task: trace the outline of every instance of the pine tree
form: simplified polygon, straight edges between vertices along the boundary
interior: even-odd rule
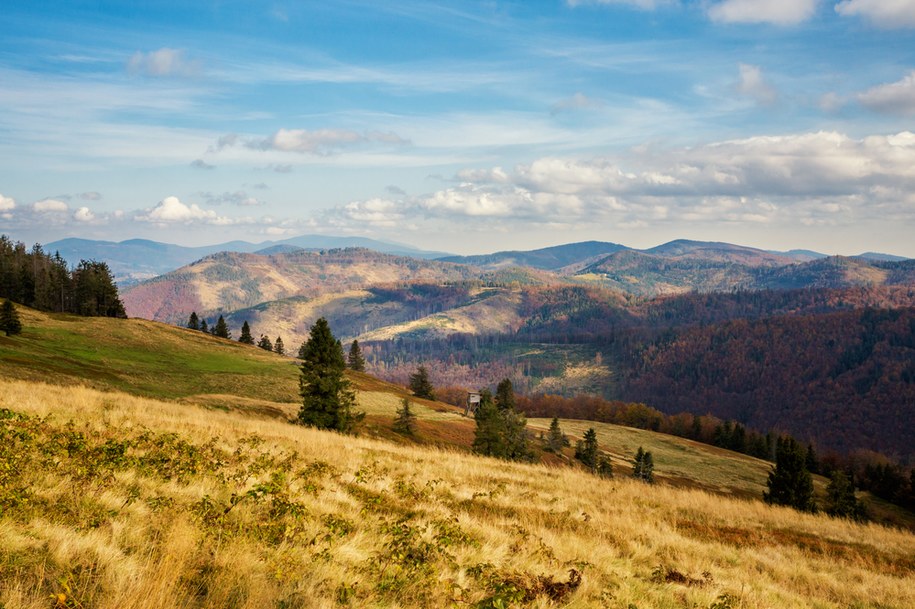
[[[633,477],[648,483],[654,482],[653,475],[653,457],[651,451],[645,451],[640,445],[636,453],[633,468]]]
[[[204,333],[209,333],[209,330],[208,325],[206,319],[201,319],[200,324],[200,331]]]
[[[22,325],[15,307],[9,299],[6,299],[0,309],[0,329],[8,336],[20,334],[22,330]]]
[[[260,348],[269,351],[273,351],[273,345],[269,338],[265,335],[261,335],[257,345]]]
[[[420,365],[415,373],[410,376],[409,388],[415,396],[431,400],[435,400],[434,388],[429,379],[428,372],[424,366]]]
[[[300,394],[304,402],[298,414],[298,421],[303,424],[318,428],[350,432],[359,421],[364,417],[364,413],[354,413],[355,394],[345,376],[345,362],[340,344],[332,334],[326,319],[320,318],[314,324],[304,348],[300,379]]]
[[[533,453],[529,447],[529,437],[526,424],[526,417],[515,409],[515,398],[511,381],[506,378],[499,383],[494,400],[495,404],[503,419],[502,430],[504,445],[504,458],[515,460],[533,460]]]
[[[806,450],[793,438],[788,436],[777,439],[775,468],[768,475],[767,486],[768,490],[763,494],[764,501],[771,504],[788,506],[803,511],[817,511],[813,498],[813,486],[811,474],[806,468]]]
[[[599,450],[597,437],[594,428],[589,428],[585,433],[584,438],[576,443],[575,458],[584,464],[588,468],[592,470],[596,468],[598,460],[598,454]]]
[[[862,505],[856,499],[853,480],[842,471],[837,469],[833,472],[827,488],[826,511],[830,516],[860,520],[865,520],[865,511]]]
[[[278,336],[274,344],[274,350],[277,354],[281,355],[285,355],[285,349],[284,344],[282,338]]]
[[[195,311],[190,314],[187,326],[188,329],[196,330],[200,330],[200,325],[198,317]]]
[[[473,451],[483,455],[504,458],[505,454],[503,419],[499,410],[495,404],[489,390],[482,390],[480,402],[475,411],[474,416],[476,424]]]
[[[244,321],[242,327],[240,336],[238,340],[240,343],[252,345],[255,343],[250,331],[250,327],[247,321]]]
[[[416,416],[410,408],[410,402],[408,398],[403,398],[401,406],[397,411],[397,416],[393,425],[393,430],[398,433],[411,436],[415,434],[416,422]]]
[[[348,355],[348,365],[351,370],[362,372],[365,372],[365,361],[360,348],[358,341],[354,339]]]
[[[213,334],[217,337],[227,339],[231,338],[231,336],[226,323],[223,316],[220,315],[215,326],[214,325]]]
[[[551,423],[546,439],[546,450],[552,452],[559,454],[563,448],[570,445],[568,438],[563,433],[560,427],[558,417],[554,417]]]

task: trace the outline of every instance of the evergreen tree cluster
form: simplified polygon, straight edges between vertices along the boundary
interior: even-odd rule
[[[553,417],[550,427],[544,441],[544,447],[546,451],[560,454],[563,448],[570,446],[570,441],[563,433],[560,426],[558,417]]]
[[[516,410],[512,382],[508,379],[504,379],[498,385],[495,398],[489,390],[481,390],[481,400],[475,412],[476,427],[473,448],[476,453],[504,459],[522,461],[532,461],[534,456],[529,444],[529,434],[526,428],[526,417]]]
[[[813,485],[811,473],[807,470],[807,450],[793,438],[789,436],[785,436],[778,439],[776,449],[776,457],[775,468],[769,473],[767,481],[767,491],[763,493],[763,498],[767,503],[791,507],[802,511],[815,512],[816,508],[813,498]]]
[[[101,316],[126,318],[126,313],[108,265],[103,262],[82,260],[71,270],[57,252],[53,256],[43,251],[41,245],[35,244],[30,251],[20,242],[14,243],[4,235],[0,235],[0,297],[43,311],[69,313],[87,316]]]
[[[416,415],[410,408],[411,403],[408,398],[403,398],[401,406],[396,413],[397,415],[393,424],[393,430],[398,433],[405,435],[412,436],[416,434]]]
[[[208,333],[220,338],[231,339],[232,335],[222,314],[211,328],[205,318],[201,320],[195,311],[190,314],[187,324],[187,328]],[[256,345],[265,350],[274,352],[280,355],[285,355],[286,351],[282,337],[277,337],[275,341],[271,341],[269,337],[262,335]],[[250,326],[246,319],[243,323],[238,341],[243,344],[255,345],[255,341],[251,333]],[[299,357],[301,358],[301,349]]]
[[[653,472],[654,466],[652,453],[643,449],[640,445],[635,456],[632,475],[635,478],[647,483],[654,483]]]

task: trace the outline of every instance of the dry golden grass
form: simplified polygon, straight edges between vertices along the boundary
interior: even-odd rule
[[[0,601],[6,609],[61,607],[130,608],[187,607],[552,607],[915,607],[915,536],[875,525],[861,525],[691,490],[645,485],[622,477],[605,481],[572,469],[510,463],[439,450],[317,431],[262,417],[87,389],[0,380],[0,407],[28,418],[1,418],[0,479]],[[581,586],[569,584],[571,569],[581,574]]]

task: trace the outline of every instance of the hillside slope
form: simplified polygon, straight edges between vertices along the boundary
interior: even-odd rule
[[[914,605],[915,535],[873,525],[862,525],[664,485],[648,486],[630,479],[603,480],[573,469],[517,464],[313,430],[250,416],[91,390],[0,380],[0,459],[9,464],[0,491],[0,602],[13,609],[61,606],[109,608],[208,607],[420,607],[448,605],[486,607],[569,606],[845,608],[850,606],[904,608]]]

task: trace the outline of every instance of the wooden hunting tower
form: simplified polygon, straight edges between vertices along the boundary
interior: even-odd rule
[[[465,416],[473,416],[481,400],[481,394],[476,392],[469,392],[468,394],[466,407],[465,410]]]

